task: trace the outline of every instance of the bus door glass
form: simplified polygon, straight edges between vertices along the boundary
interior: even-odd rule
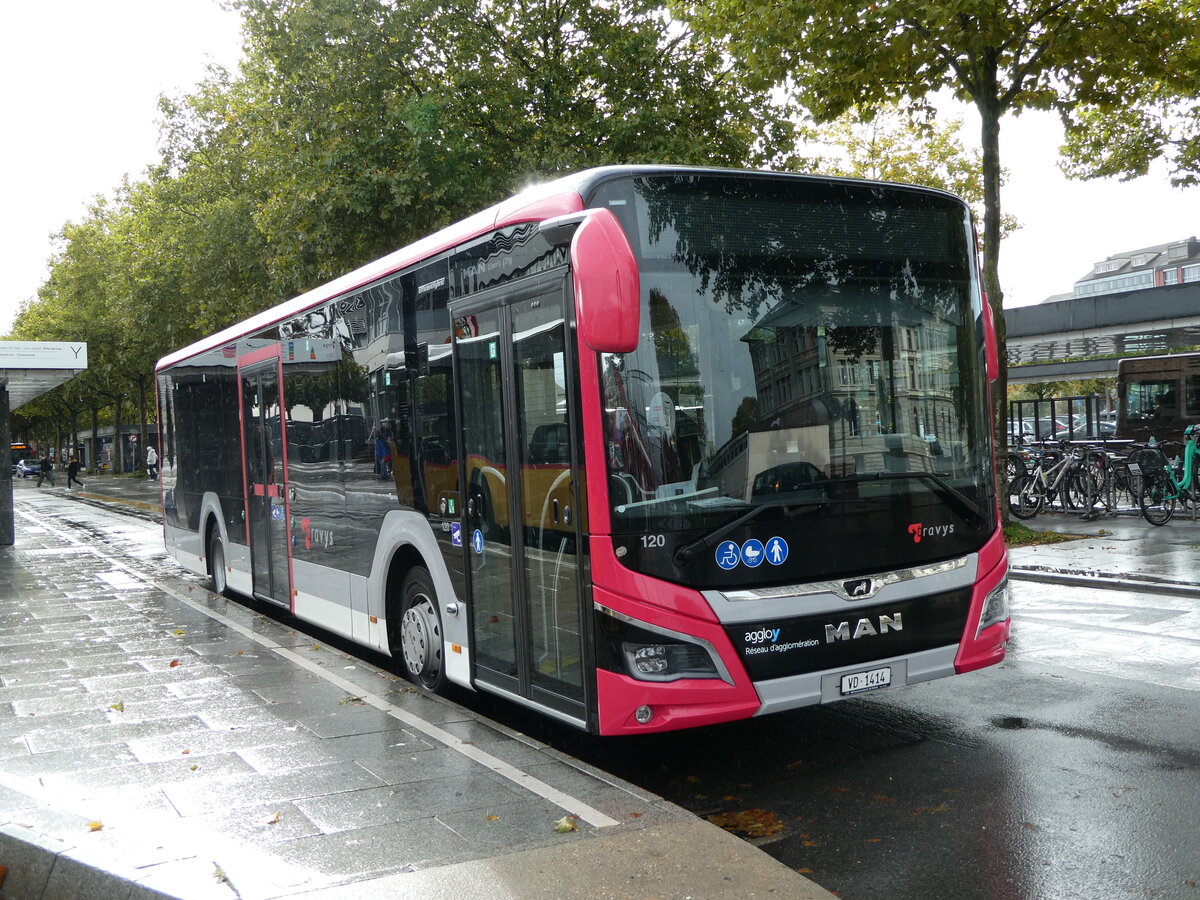
[[[576,717],[583,718],[584,698],[582,617],[578,559],[580,515],[578,473],[572,461],[573,415],[561,283],[552,291],[515,299],[507,292],[505,305],[476,305],[455,311],[455,347],[465,466],[464,548],[472,616],[477,679]]]
[[[254,595],[291,608],[291,597],[286,452],[284,441],[278,347],[273,355],[262,362],[260,353],[253,354],[248,365],[244,360],[239,370],[245,490]]]

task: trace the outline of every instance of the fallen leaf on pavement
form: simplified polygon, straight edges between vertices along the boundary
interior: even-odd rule
[[[87,827],[91,832],[95,832],[103,829],[103,824],[98,821],[92,821],[87,823]]]
[[[111,705],[107,708],[120,712],[124,712],[124,706],[123,701],[119,701]]]
[[[735,812],[729,812],[717,814],[708,817],[709,821],[725,830],[752,838],[767,837],[781,832],[785,827],[776,814],[757,808]]]
[[[569,815],[563,817],[555,822],[554,827],[554,831],[558,833],[566,833],[580,830],[575,820],[578,817]]]

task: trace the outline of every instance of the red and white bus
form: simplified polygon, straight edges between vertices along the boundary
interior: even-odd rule
[[[300,618],[395,657],[421,687],[435,692],[448,682],[498,694],[597,734],[631,734],[703,725],[821,703],[978,669],[1002,660],[1009,631],[1005,553],[996,504],[988,393],[998,365],[966,205],[941,191],[861,181],[674,167],[609,167],[585,171],[535,188],[161,360],[157,375],[166,544],[184,568],[211,576],[214,587],[281,605]]]

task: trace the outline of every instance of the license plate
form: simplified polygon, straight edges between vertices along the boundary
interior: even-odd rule
[[[841,692],[843,696],[886,687],[891,684],[891,667],[882,667],[874,669],[844,675],[841,679]]]

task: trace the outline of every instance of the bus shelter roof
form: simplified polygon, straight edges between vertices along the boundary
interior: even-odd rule
[[[69,380],[87,368],[87,344],[83,342],[31,342],[0,340],[0,386],[8,391],[10,409],[15,409]]]

